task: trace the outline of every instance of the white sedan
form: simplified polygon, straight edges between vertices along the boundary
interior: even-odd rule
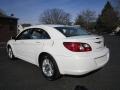
[[[16,57],[36,65],[40,67],[41,70],[43,75],[49,80],[54,80],[60,77],[60,75],[66,75],[64,74],[71,75],[82,75],[90,72],[100,68],[102,67],[108,62],[109,58],[109,50],[104,44],[104,38],[101,36],[93,35],[80,28],[77,28],[73,26],[59,25],[38,25],[34,26],[31,26],[26,28],[19,34],[15,37],[8,41],[7,46],[8,55],[11,60],[15,60],[14,58]]]

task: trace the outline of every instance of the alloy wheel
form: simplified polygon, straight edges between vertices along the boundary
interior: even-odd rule
[[[44,74],[48,77],[54,76],[52,75],[54,74],[53,63],[47,58],[46,57],[43,61],[42,66],[42,70]]]

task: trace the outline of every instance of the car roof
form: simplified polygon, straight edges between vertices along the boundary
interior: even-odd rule
[[[53,27],[51,28],[58,27],[67,27],[65,26],[70,27],[69,25],[62,25],[50,24],[45,24],[43,25],[35,25],[23,28],[25,29],[29,28],[33,28],[37,27],[35,28],[46,27]]]
[[[46,24],[48,25],[35,25],[27,27],[24,28],[23,31],[27,29],[34,28],[40,28],[44,30],[48,33],[49,33],[50,36],[55,39],[60,38],[65,38],[65,36],[60,32],[53,27],[64,27],[69,25],[52,25]]]

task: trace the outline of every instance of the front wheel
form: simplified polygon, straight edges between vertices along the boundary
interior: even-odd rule
[[[43,55],[45,56],[42,56],[40,65],[42,73],[45,77],[47,80],[55,80],[59,78],[60,76],[59,70],[55,61],[52,56],[48,55]]]
[[[15,58],[13,54],[12,48],[10,47],[7,48],[8,56],[12,61],[14,58]]]

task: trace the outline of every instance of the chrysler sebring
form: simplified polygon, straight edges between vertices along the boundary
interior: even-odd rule
[[[109,58],[109,49],[105,46],[104,42],[104,38],[102,36],[94,35],[81,28],[75,27],[76,26],[58,25],[35,25],[37,26],[32,26],[25,28],[24,29],[24,30],[15,37],[8,41],[7,45],[7,49],[8,55],[11,60],[16,60],[13,58],[19,58],[26,61],[36,65],[39,66],[42,73],[48,80],[54,80],[60,77],[60,75],[82,75],[90,72],[100,68],[102,67],[108,62]]]

